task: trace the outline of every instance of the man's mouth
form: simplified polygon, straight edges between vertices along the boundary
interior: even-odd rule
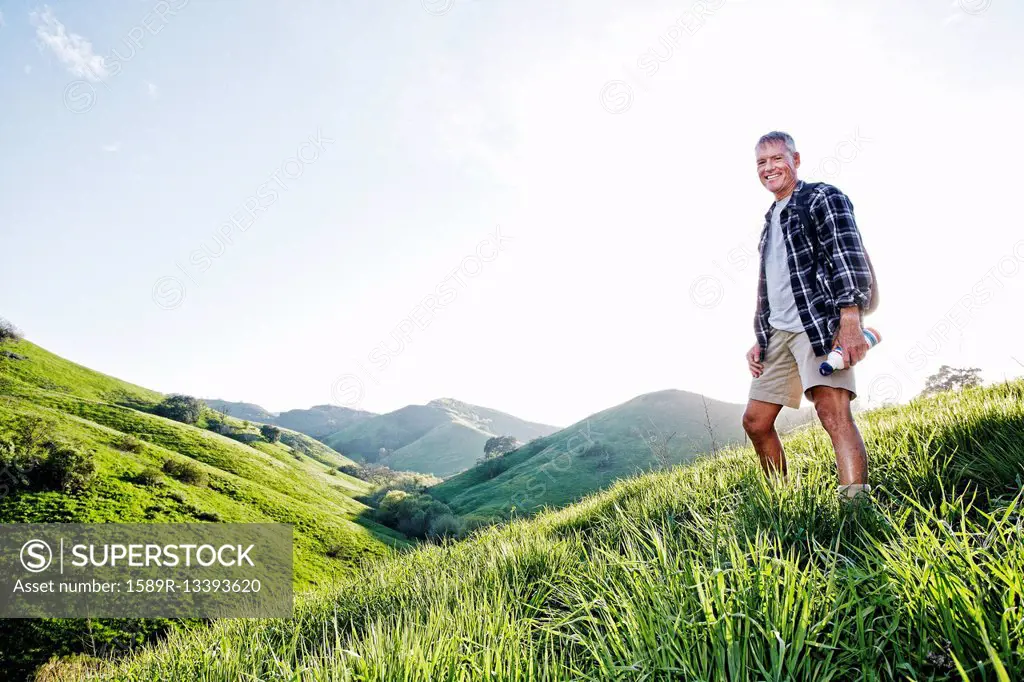
[[[765,175],[765,179],[766,181],[770,182],[781,177],[781,173],[773,173]]]

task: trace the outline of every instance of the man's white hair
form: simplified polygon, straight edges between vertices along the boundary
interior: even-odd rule
[[[796,153],[796,147],[793,137],[788,133],[780,131],[773,131],[759,137],[755,150],[762,146],[776,142],[781,142],[785,144],[790,153]]]

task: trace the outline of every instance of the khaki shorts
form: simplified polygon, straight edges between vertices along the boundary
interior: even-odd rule
[[[808,336],[805,331],[797,333],[771,329],[767,352],[763,360],[763,373],[752,381],[749,398],[799,409],[802,394],[810,399],[809,390],[816,386],[827,386],[847,389],[851,394],[851,400],[856,397],[856,391],[853,367],[838,371],[829,376],[822,376],[819,371],[820,364],[825,360],[826,356],[815,356]]]

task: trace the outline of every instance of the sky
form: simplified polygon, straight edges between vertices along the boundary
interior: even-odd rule
[[[257,403],[273,411],[330,403],[380,412],[448,396],[560,427],[646,392],[678,387],[730,402],[745,402],[750,379],[743,355],[753,343],[757,238],[772,198],[757,181],[753,145],[769,129],[790,131],[802,155],[801,178],[834,183],[850,197],[880,283],[881,307],[866,322],[884,337],[856,370],[861,403],[906,402],[942,364],[980,368],[987,383],[1024,374],[1024,228],[1014,205],[1023,185],[1024,7],[1009,0],[820,1],[400,0],[393,1],[113,0],[50,2],[0,0],[0,309],[30,340],[75,362],[156,390]]]

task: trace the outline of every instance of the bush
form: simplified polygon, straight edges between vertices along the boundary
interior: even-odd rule
[[[300,438],[293,434],[285,433],[281,433],[279,437],[280,441],[291,448],[293,452],[298,451],[312,458],[313,452],[309,446]]]
[[[356,464],[346,464],[338,467],[336,471],[364,480],[369,480],[366,478],[366,473],[363,468]]]
[[[482,471],[487,479],[493,479],[508,469],[508,463],[503,454],[485,459],[479,462]]]
[[[185,460],[179,461],[168,459],[163,462],[163,471],[174,478],[184,483],[198,486],[202,486],[206,484],[208,479],[208,475],[199,465],[194,462]]]
[[[400,490],[391,490],[386,492],[374,514],[374,519],[382,524],[396,529],[410,537],[423,539],[428,537],[433,522],[443,516],[454,516],[448,506],[428,495],[420,493],[411,493]]]
[[[281,436],[281,430],[276,426],[264,424],[260,428],[260,433],[269,443],[275,443],[279,441]]]
[[[0,343],[20,341],[23,337],[22,332],[9,321],[4,318],[0,317]]]
[[[95,477],[96,469],[93,453],[88,451],[81,451],[68,444],[56,443],[49,446],[49,454],[41,468],[42,479],[41,483],[48,488],[62,491],[68,493],[76,493],[84,491]]]
[[[484,454],[485,458],[490,458],[506,454],[522,446],[522,444],[513,436],[505,435],[507,436],[495,436],[488,439],[484,446]]]
[[[206,428],[211,431],[223,435],[230,435],[233,431],[233,427],[229,424],[227,422],[225,418],[219,414],[215,413],[215,414],[206,418]]]
[[[450,538],[459,539],[464,536],[466,529],[466,524],[458,517],[452,514],[443,514],[431,520],[428,530],[428,536],[432,539]]]
[[[260,436],[258,434],[241,431],[224,434],[228,437],[244,444],[248,444],[260,440]]]
[[[152,487],[162,485],[163,483],[163,476],[161,470],[155,467],[147,467],[135,477],[135,482],[140,485]]]
[[[133,435],[128,434],[124,434],[114,441],[114,447],[125,452],[140,453],[144,450],[144,443]]]
[[[205,406],[203,402],[191,396],[180,394],[173,394],[157,405],[154,411],[158,415],[184,423],[191,424],[196,424]]]
[[[31,420],[22,425],[14,440],[0,440],[0,491],[7,492],[14,490],[51,490],[69,493],[83,492],[94,479],[96,471],[94,455],[91,451],[84,451],[71,444],[52,440],[37,442],[39,421]]]

